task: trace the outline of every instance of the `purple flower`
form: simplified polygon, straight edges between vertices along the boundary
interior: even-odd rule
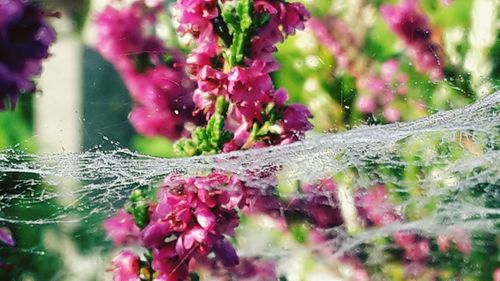
[[[44,12],[36,5],[32,1],[12,0],[0,1],[0,110],[5,109],[7,105],[14,109],[19,94],[33,92],[36,88],[32,81],[33,77],[41,73],[41,61],[49,56],[48,50],[50,45],[55,41],[55,33],[45,20]]]
[[[276,280],[277,273],[276,270],[276,265],[271,261],[261,259],[253,257],[244,257],[246,258],[241,258],[239,264],[232,268],[228,273],[227,269],[215,260],[204,260],[199,264],[210,271],[210,280],[233,280],[256,281],[265,281]]]
[[[214,251],[217,257],[225,267],[233,267],[237,265],[238,265],[239,261],[236,251],[230,242],[223,238],[216,240],[216,242],[214,245]]]
[[[139,261],[137,256],[133,252],[125,250],[120,253],[119,255],[114,258],[112,262],[113,268],[112,267],[113,275],[113,281],[139,281]]]
[[[424,14],[418,12],[416,7],[417,3],[415,0],[402,0],[399,5],[383,5],[380,10],[384,18],[392,31],[398,35],[405,43],[408,47],[407,52],[410,58],[416,66],[417,71],[424,73],[428,73],[433,80],[439,80],[443,78],[443,58],[441,54],[440,46],[432,41],[432,32],[427,19]]]
[[[287,205],[288,206],[287,211],[292,214],[307,217],[316,227],[323,228],[329,228],[341,225],[344,222],[339,208],[339,204],[336,193],[336,186],[333,180],[329,179],[324,179],[316,184],[303,185],[301,194],[291,200]]]
[[[9,229],[5,227],[1,227],[0,230],[0,241],[9,246],[15,246],[15,240],[14,240],[11,232],[10,229]]]
[[[312,126],[308,119],[313,117],[310,112],[304,105],[300,104],[293,104],[286,107],[283,114],[283,123],[284,133],[287,137],[285,138],[295,138],[294,140],[300,139],[304,134],[304,133],[312,128]]]

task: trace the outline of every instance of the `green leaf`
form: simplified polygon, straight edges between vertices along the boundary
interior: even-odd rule
[[[225,143],[232,139],[232,133],[224,130],[225,116],[228,108],[228,104],[221,95],[216,102],[216,111],[212,116],[205,127],[197,128],[192,135],[192,139],[183,139],[178,141],[174,146],[175,151],[180,155],[191,156],[206,154],[214,154],[220,152]]]
[[[136,189],[131,193],[128,205],[126,207],[127,212],[131,214],[134,218],[134,221],[138,227],[143,228],[149,223],[149,213],[148,215],[149,204],[146,196],[140,189]]]

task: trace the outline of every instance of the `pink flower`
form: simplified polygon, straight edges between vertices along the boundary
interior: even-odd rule
[[[112,262],[113,268],[113,281],[139,281],[139,263],[138,258],[135,254],[130,251],[124,250],[119,255],[114,258]]]
[[[368,224],[372,224],[376,226],[385,226],[402,220],[402,218],[396,211],[393,205],[388,201],[386,188],[382,185],[377,185],[369,190],[357,193],[355,196],[355,204],[358,210],[360,217],[364,219]],[[429,256],[430,252],[430,248],[429,241],[409,231],[398,231],[392,234],[395,244],[403,249],[405,254],[405,258],[408,262],[406,265],[409,271],[407,272],[411,273],[412,269],[420,268]]]
[[[121,245],[127,243],[133,243],[137,241],[139,237],[139,229],[135,224],[133,216],[128,213],[124,210],[120,210],[115,216],[104,221],[103,226],[108,235],[113,241],[117,245]]]
[[[381,65],[379,74],[367,74],[358,78],[357,81],[357,85],[360,93],[355,104],[359,110],[364,113],[375,113],[379,107],[382,110],[383,115],[387,122],[395,122],[399,120],[401,116],[400,111],[394,105],[394,101],[400,96],[406,95],[407,89],[406,85],[408,77],[405,73],[400,73],[398,60],[388,60]]]
[[[370,189],[356,194],[355,199],[355,203],[359,213],[361,217],[366,218],[367,223],[376,225],[377,226],[383,226],[401,219],[400,215],[396,211],[392,204],[388,203],[387,193],[385,187],[382,185],[378,185]]]
[[[329,16],[322,19],[312,18],[307,23],[308,28],[312,31],[319,42],[329,50],[331,54],[335,56],[336,62],[341,68],[350,72],[354,76],[358,76],[358,70],[354,68],[355,56],[358,54],[360,46],[349,27],[342,21],[332,16]]]
[[[187,72],[194,77],[196,77],[199,71],[205,66],[212,66],[212,60],[217,56],[220,51],[217,43],[218,39],[216,35],[213,31],[213,26],[209,25],[200,35],[198,39],[196,48],[192,50],[191,54],[186,59]]]
[[[176,115],[159,109],[152,109],[140,106],[135,106],[130,114],[129,119],[136,131],[141,134],[147,136],[157,136],[159,135],[166,136],[172,139],[176,139],[185,134],[185,129],[183,125],[182,117]]]
[[[393,107],[386,107],[384,110],[383,114],[385,119],[389,122],[395,122],[399,120],[400,118],[400,111],[397,109]]]
[[[369,95],[359,95],[361,96],[357,97],[356,104],[357,108],[362,112],[365,113],[373,113],[376,109],[376,105],[375,101],[373,97]]]
[[[437,239],[437,243],[440,251],[444,252],[448,252],[451,242],[455,243],[459,251],[465,254],[470,252],[472,248],[470,237],[470,235],[465,229],[458,227],[453,228],[447,233],[439,235]]]

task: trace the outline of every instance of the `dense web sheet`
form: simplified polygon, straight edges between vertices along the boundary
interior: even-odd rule
[[[338,181],[339,204],[344,213],[345,225],[324,230],[331,238],[323,244],[303,248],[299,251],[313,251],[332,244],[337,249],[331,258],[337,258],[365,244],[400,230],[412,230],[432,238],[446,232],[454,226],[459,226],[472,233],[476,230],[499,235],[500,211],[498,204],[500,197],[500,141],[500,91],[461,109],[438,113],[430,117],[411,122],[357,128],[344,133],[310,136],[304,141],[290,145],[221,155],[174,159],[165,159],[146,156],[123,149],[108,151],[91,151],[75,154],[27,154],[15,149],[0,151],[0,181],[9,189],[0,196],[0,223],[8,225],[26,224],[34,226],[82,222],[110,216],[123,205],[132,190],[140,186],[155,188],[167,174],[200,175],[217,169],[236,174],[253,187],[258,187],[265,193],[275,180],[270,174],[277,171],[279,196],[306,196],[293,187],[298,183],[312,183],[327,176]],[[397,198],[394,208],[411,219],[375,228],[360,228],[356,218],[353,195],[356,191],[374,186],[381,183],[393,190],[392,196]],[[23,217],[22,212],[10,213],[4,212],[15,204],[18,209],[29,209],[47,203],[53,207],[49,216]],[[292,255],[292,250],[269,242],[264,247],[268,256],[276,258]],[[418,176],[397,178],[387,170],[403,173],[409,169],[418,169]],[[241,245],[239,250],[242,255],[252,254],[252,249]],[[475,196],[474,189],[483,188],[482,192]],[[418,211],[431,205],[432,211]],[[93,228],[101,232],[99,224]]]

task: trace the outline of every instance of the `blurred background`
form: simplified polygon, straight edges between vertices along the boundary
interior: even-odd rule
[[[431,40],[439,46],[439,64],[442,74],[418,69],[407,45],[391,29],[379,11],[382,5],[398,3],[400,1],[368,0],[339,1],[335,0],[304,0],[319,28],[307,28],[280,45],[277,55],[282,68],[272,76],[277,85],[288,90],[292,101],[306,104],[313,113],[314,133],[341,132],[357,126],[415,120],[443,110],[460,108],[500,89],[500,23],[499,0],[423,0],[418,2],[418,10],[426,16],[432,31]],[[37,81],[38,89],[36,95],[23,95],[14,111],[0,112],[0,149],[16,148],[30,153],[66,153],[93,150],[110,150],[123,147],[145,154],[164,157],[173,157],[172,143],[164,137],[146,137],[135,133],[128,120],[132,102],[126,87],[112,65],[103,59],[93,48],[96,27],[93,23],[95,12],[114,1],[96,0],[90,1],[55,0],[39,2],[47,11],[62,11],[62,18],[50,20],[59,37],[51,50],[52,55],[44,64],[44,71]],[[15,266],[11,271],[0,271],[0,280],[101,280],[109,262],[111,245],[97,226],[101,223],[96,219],[71,225],[47,225],[37,228],[19,224],[10,225],[20,248],[0,248],[0,258]],[[11,204],[0,212],[26,219],[50,212],[57,205],[50,203],[27,209]],[[19,179],[8,179],[0,183],[4,193],[15,192],[8,187]],[[179,47],[174,34],[166,34],[165,41],[168,46]],[[378,101],[378,92],[390,93],[391,101]],[[157,28],[170,29],[174,23],[164,20]],[[73,198],[58,198],[57,204],[68,204]],[[68,181],[66,187],[77,187],[77,183]],[[325,29],[326,35],[317,31]]]

